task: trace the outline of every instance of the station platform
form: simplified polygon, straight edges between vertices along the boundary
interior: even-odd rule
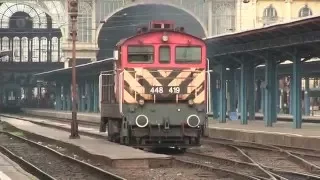
[[[257,120],[250,120],[247,125],[241,125],[240,120],[232,121],[228,121],[225,123],[220,123],[215,120],[211,120],[213,121],[209,121],[209,127],[206,132],[209,137],[214,138],[222,138],[242,141],[253,142],[264,144],[269,144],[274,145],[285,146],[318,150],[320,151],[320,124],[316,123],[303,123],[302,128],[300,129],[292,129],[292,122],[287,122],[279,121],[273,124],[273,127],[266,127],[263,121]]]
[[[9,118],[5,117],[1,117],[1,121],[6,122],[15,127],[23,131],[29,132],[38,135],[55,140],[74,145],[79,147],[83,150],[91,154],[105,157],[109,161],[105,162],[112,167],[119,168],[149,168],[154,166],[154,164],[170,167],[172,164],[172,157],[167,155],[157,154],[152,153],[129,147],[110,142],[106,140],[96,138],[92,138],[84,135],[81,135],[80,139],[69,139],[70,133],[65,131],[46,127],[30,122],[17,119]],[[94,132],[99,133],[97,129],[90,128],[86,128],[87,132],[90,129]],[[80,126],[78,130],[82,130]],[[33,119],[38,120],[35,118],[31,118]]]
[[[71,112],[69,111],[58,111],[50,109],[36,109],[28,108],[24,108],[21,110],[27,114],[40,116],[49,117],[53,117],[67,119],[71,119]],[[87,121],[100,122],[100,113],[88,113],[78,112],[77,115],[78,120],[83,121]],[[316,123],[319,122],[320,124],[320,115],[315,115],[317,116],[302,116],[303,121],[306,122],[312,122]],[[279,121],[292,121],[292,115],[286,114],[278,114],[277,116]],[[263,114],[261,113],[256,113],[255,115],[257,120],[263,119]],[[240,118],[240,113],[238,115]]]
[[[47,117],[52,117],[64,119],[72,119],[72,115],[70,111],[58,111],[50,109],[35,109],[23,108],[22,111],[27,114],[40,116]],[[100,113],[85,113],[77,112],[77,119],[80,121],[87,121],[100,122]]]
[[[273,127],[265,127],[263,121],[259,120],[254,120],[248,121],[248,125],[241,125],[239,120],[233,121],[227,121],[227,123],[220,123],[216,120],[209,120],[209,127],[207,130],[207,135],[212,138],[221,138],[239,140],[251,142],[263,143],[268,144],[279,145],[312,149],[320,150],[320,123],[308,123],[304,122],[301,129],[292,129],[292,121],[278,121],[276,124],[275,122]],[[50,117],[57,117],[57,113],[66,117],[71,116],[71,112],[63,111],[59,111],[44,109],[24,109],[25,113]],[[78,113],[81,114],[86,114],[81,118],[86,121],[90,120],[94,121],[94,117],[100,116],[99,114],[89,113]],[[289,115],[278,115],[278,117],[288,119],[293,117]],[[303,118],[315,119],[320,121],[320,117],[305,117]],[[261,114],[257,113],[256,116],[264,116]]]
[[[0,180],[37,180],[38,178],[25,171],[17,164],[4,155],[5,154],[0,153]]]

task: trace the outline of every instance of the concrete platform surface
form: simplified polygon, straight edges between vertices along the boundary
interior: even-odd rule
[[[72,116],[71,111],[58,111],[51,109],[37,109],[23,108],[22,111],[24,111],[26,114],[35,115],[49,117],[54,117],[64,119],[72,119]],[[100,113],[86,113],[78,112],[77,115],[77,119],[83,121],[89,121],[100,122]]]
[[[51,109],[37,109],[23,108],[22,110],[26,113],[32,115],[44,116],[49,117],[54,117],[58,118],[71,119],[71,111],[58,111]],[[92,113],[78,112],[78,119],[84,121],[91,121],[100,122],[100,113]],[[318,121],[320,122],[320,115],[316,115],[314,116],[302,116],[303,120],[307,120]],[[277,115],[278,119],[292,120],[292,115],[286,114],[279,114]],[[256,118],[262,118],[263,116],[263,114],[261,113],[257,113],[255,114]],[[238,113],[238,114],[240,118],[240,113]]]
[[[30,122],[51,127],[52,126],[56,127],[60,127],[62,129],[69,130],[70,128],[70,124],[61,123],[55,122],[51,120],[47,119],[32,117],[27,117],[14,114],[9,114],[1,113],[1,115],[6,117],[13,118],[18,118],[22,119],[26,121],[30,121]],[[86,133],[95,134],[101,136],[105,136],[107,139],[108,133],[106,132],[99,132],[99,127],[93,128],[95,127],[84,127],[80,125],[78,127],[79,131],[86,132]]]
[[[82,135],[80,139],[69,139],[70,133],[65,131],[44,127],[33,123],[21,120],[3,117],[0,119],[22,130],[46,137],[56,140],[75,145],[86,151],[91,154],[103,156],[110,160],[110,165],[114,167],[118,167],[122,168],[131,167],[147,168],[150,167],[152,162],[157,161],[162,161],[165,163],[171,163],[171,156],[166,155],[156,154],[125,146],[110,142],[106,140],[101,139],[97,139]]]
[[[17,164],[13,161],[11,160],[3,154],[0,153],[0,180],[37,180],[37,178],[25,171]]]
[[[239,120],[235,121],[228,121],[225,124],[219,123],[215,120],[210,120],[208,132],[209,137],[223,138],[239,140],[252,142],[265,143],[277,145],[282,145],[305,148],[314,149],[320,150],[320,123],[308,123],[304,122],[301,129],[292,129],[292,122],[287,122],[279,121],[275,123],[273,127],[265,127],[264,122],[260,120],[253,121],[249,121],[249,125],[241,125]],[[60,112],[54,110],[32,109],[28,109],[30,114],[35,114],[39,112],[48,114],[71,113],[69,112]],[[100,116],[98,113],[84,113],[87,118]],[[289,118],[292,116],[282,114],[284,115],[278,115],[278,118]],[[312,117],[311,116],[307,116],[303,118],[316,119],[320,117],[316,116]],[[84,129],[84,131],[89,131],[95,133],[100,133],[88,129]],[[256,113],[256,116],[262,116],[262,113]]]
[[[247,125],[241,125],[239,120],[235,121],[227,121],[227,123],[220,123],[214,120],[209,122],[209,126],[208,133],[209,137],[216,138],[222,138],[238,140],[268,144],[289,146],[296,147],[313,149],[320,150],[320,124],[310,123],[303,123],[302,128],[300,129],[292,129],[292,122],[280,122],[274,123],[273,127],[265,127],[264,122],[259,120],[253,121],[249,121]]]
[[[305,120],[312,120],[319,121],[320,123],[320,116],[318,115],[314,115],[316,116],[302,116],[302,119]],[[293,117],[293,116],[289,114],[278,114],[277,117],[279,119],[291,119],[292,121]],[[256,118],[257,117],[261,117],[259,118],[263,117],[263,114],[261,113],[255,113]],[[240,112],[239,115],[240,117]]]

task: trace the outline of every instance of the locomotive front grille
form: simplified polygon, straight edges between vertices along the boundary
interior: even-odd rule
[[[171,103],[182,102],[180,101],[186,102],[191,99],[197,104],[203,103],[205,100],[205,70],[198,69],[164,70],[157,70],[138,68],[133,68],[124,70],[124,101],[127,103],[137,103],[140,99],[151,102],[158,103]]]

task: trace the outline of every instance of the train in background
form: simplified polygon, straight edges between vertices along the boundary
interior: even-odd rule
[[[116,49],[114,53],[113,70],[101,72],[99,81],[100,85],[100,98],[101,116],[100,131],[104,133],[108,127],[108,138],[110,141],[139,148],[158,148],[175,147],[184,149],[195,146],[199,146],[201,137],[207,123],[208,101],[207,103],[209,85],[207,68],[206,47],[205,43],[202,39],[186,33],[183,28],[179,27],[175,28],[173,21],[153,21],[149,23],[149,27],[144,27],[139,29],[136,35],[120,40],[116,45]]]

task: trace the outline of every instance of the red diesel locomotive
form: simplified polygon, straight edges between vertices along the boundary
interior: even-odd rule
[[[114,53],[113,70],[105,72],[101,72],[100,78],[101,96],[101,122],[100,131],[105,132],[108,126],[108,140],[115,142],[141,148],[146,147],[174,147],[185,148],[200,145],[200,138],[207,120],[207,68],[206,47],[205,42],[201,39],[192,35],[185,33],[183,28],[175,28],[173,22],[169,21],[154,21],[150,23],[148,28],[141,28],[136,35],[122,40],[116,45],[116,49]]]

